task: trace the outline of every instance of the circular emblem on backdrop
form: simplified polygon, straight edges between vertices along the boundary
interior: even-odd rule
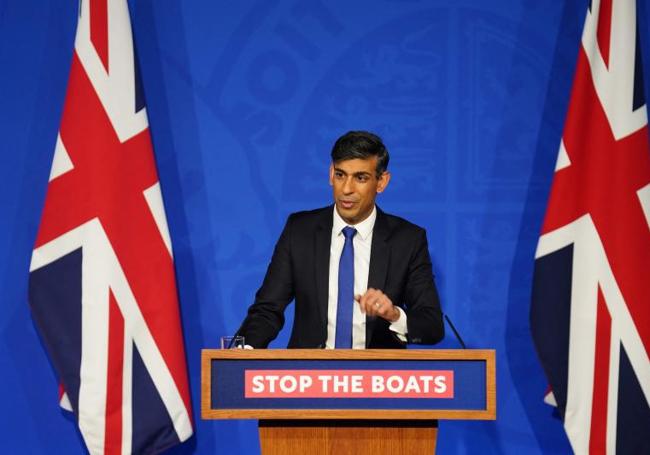
[[[300,115],[293,129],[283,175],[295,176],[283,180],[282,200],[310,204],[322,197],[331,148],[337,137],[351,129],[366,129],[382,135],[391,154],[390,168],[393,174],[389,190],[381,196],[382,200],[410,209],[424,202],[429,208],[447,201],[451,190],[457,200],[474,203],[479,197],[491,197],[496,190],[501,200],[517,199],[529,184],[529,171],[537,144],[538,121],[521,115],[521,105],[541,110],[545,99],[545,58],[530,44],[544,41],[533,28],[523,29],[506,17],[478,9],[458,8],[440,8],[421,11],[395,18],[371,30],[350,44],[323,74],[309,96],[305,98]]]

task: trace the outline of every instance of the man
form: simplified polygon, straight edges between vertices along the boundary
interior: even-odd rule
[[[444,329],[438,295],[434,284],[425,231],[403,219],[383,213],[375,204],[376,196],[387,188],[391,176],[387,169],[389,158],[388,152],[378,136],[364,131],[351,131],[339,138],[334,145],[328,180],[333,188],[334,206],[291,214],[279,239],[262,285],[238,333],[245,337],[246,344],[256,348],[265,348],[275,337],[284,325],[284,309],[294,299],[296,304],[293,328],[288,348],[404,348],[407,342],[433,344],[443,339]]]

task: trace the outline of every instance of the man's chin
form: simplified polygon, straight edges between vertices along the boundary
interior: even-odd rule
[[[350,224],[354,224],[355,221],[358,217],[358,211],[354,207],[349,209],[343,207],[337,202],[336,206],[338,213],[341,217],[345,221]]]
[[[344,207],[339,203],[337,203],[336,206],[336,211],[340,213],[339,214],[345,221],[352,220],[356,219],[359,214],[357,213],[358,211],[353,207],[348,209]]]

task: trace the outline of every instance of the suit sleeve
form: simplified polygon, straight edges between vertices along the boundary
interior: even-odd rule
[[[425,230],[421,230],[410,260],[406,288],[406,305],[408,336],[409,342],[420,344],[434,344],[442,340],[444,336],[444,327],[438,294],[434,281]]]
[[[247,316],[243,322],[237,333],[245,337],[245,343],[255,348],[266,348],[271,341],[276,338],[284,324],[284,310],[294,297],[293,269],[291,255],[291,218],[290,216],[276,245],[262,285],[256,293],[254,304],[249,307]]]

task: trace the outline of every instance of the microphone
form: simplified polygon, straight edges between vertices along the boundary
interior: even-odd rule
[[[450,319],[447,315],[448,314],[444,314],[445,319],[448,323],[452,330],[458,342],[459,342],[463,349],[466,349],[466,346],[463,340]]]

